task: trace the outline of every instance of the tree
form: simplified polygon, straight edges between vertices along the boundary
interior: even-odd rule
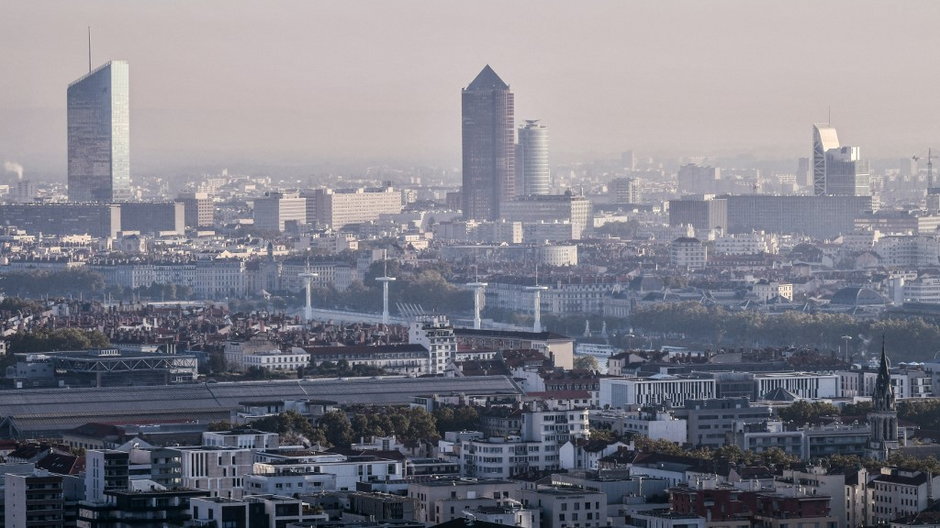
[[[354,434],[351,422],[345,412],[337,410],[325,413],[318,421],[317,425],[323,432],[327,441],[331,444],[346,447],[351,444],[354,438]]]
[[[277,433],[288,443],[324,444],[327,440],[323,430],[314,426],[302,415],[295,411],[288,411],[271,416],[256,420],[250,423],[250,427],[262,431]]]
[[[838,416],[839,412],[838,408],[831,404],[826,402],[809,402],[804,400],[800,400],[787,407],[777,409],[778,417],[782,420],[795,423],[801,425],[809,423],[814,424],[820,423],[822,417],[833,416]]]
[[[597,371],[600,369],[599,364],[596,358],[592,356],[588,355],[581,355],[575,357],[573,364],[574,370],[582,370]]]

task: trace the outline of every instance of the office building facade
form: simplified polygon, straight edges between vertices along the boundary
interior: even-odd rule
[[[826,180],[827,166],[826,151],[839,147],[839,141],[836,129],[827,124],[815,124],[813,127],[813,156],[812,160],[813,186],[814,194],[818,196],[827,194]]]
[[[543,195],[551,193],[551,185],[549,161],[549,149],[548,128],[537,120],[527,120],[525,125],[518,129],[518,144],[516,148],[516,165],[515,169],[517,178],[515,185],[517,195]]]
[[[514,97],[507,84],[487,65],[462,93],[462,154],[463,158],[462,185],[462,208],[464,217],[479,220],[494,220],[499,218],[501,202],[516,196],[515,185]]]
[[[130,200],[129,121],[129,73],[127,61],[111,61],[70,84],[67,91],[68,194],[70,201],[89,202],[108,202]]]

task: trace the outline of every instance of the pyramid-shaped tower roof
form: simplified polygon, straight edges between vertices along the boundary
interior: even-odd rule
[[[466,89],[471,91],[478,90],[508,89],[509,85],[504,82],[488,64],[487,64],[470,84]]]

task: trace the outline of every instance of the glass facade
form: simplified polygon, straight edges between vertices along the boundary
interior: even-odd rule
[[[127,201],[130,197],[129,148],[129,82],[128,63],[124,61],[112,61],[91,72],[69,85],[67,93],[68,165],[68,193],[70,201],[93,202]]]

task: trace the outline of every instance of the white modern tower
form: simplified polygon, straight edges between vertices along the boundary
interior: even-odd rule
[[[832,149],[837,149],[840,145],[836,129],[829,124],[822,124],[816,123],[813,128],[813,185],[814,195],[823,195],[827,194],[827,167],[826,152]]]
[[[466,285],[471,288],[473,293],[474,307],[474,316],[473,325],[474,329],[481,329],[481,319],[482,299],[484,291],[488,284],[483,282],[473,282]]]
[[[319,276],[317,273],[309,271],[309,266],[305,271],[300,273],[299,277],[303,279],[305,284],[305,289],[306,301],[304,315],[304,319],[309,322],[313,319],[312,296],[312,286],[313,280]]]
[[[528,195],[541,195],[550,194],[551,188],[549,161],[549,149],[548,128],[540,124],[538,120],[526,120],[526,124],[518,129],[518,143],[516,153],[516,194],[521,196]]]
[[[387,252],[383,254],[383,276],[375,279],[383,284],[383,304],[382,325],[388,325],[390,317],[389,310],[389,283],[396,280],[396,278],[388,276],[387,267]]]
[[[538,333],[542,333],[541,316],[541,292],[549,289],[547,286],[542,286],[536,285],[534,286],[526,287],[525,291],[533,292],[534,302],[534,309],[533,332]]]

